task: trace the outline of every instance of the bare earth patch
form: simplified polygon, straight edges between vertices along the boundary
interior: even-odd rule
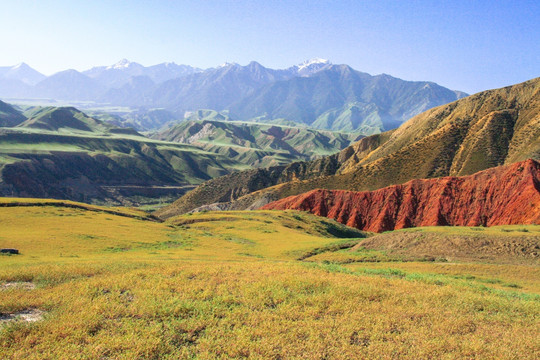
[[[13,288],[28,290],[32,290],[36,288],[35,284],[31,282],[8,282],[0,284],[0,290],[5,290]]]
[[[532,263],[537,264],[540,260],[540,236],[508,236],[478,235],[474,236],[468,235],[449,235],[425,232],[402,232],[398,231],[378,235],[365,240],[355,246],[353,250],[360,248],[384,250],[390,254],[394,254],[419,258],[429,256],[445,258],[449,261],[460,260],[468,261],[473,260],[518,263]]]
[[[42,320],[45,312],[39,309],[29,309],[21,311],[16,313],[4,314],[0,313],[0,325],[4,325],[7,323],[18,321],[29,322],[34,322]]]

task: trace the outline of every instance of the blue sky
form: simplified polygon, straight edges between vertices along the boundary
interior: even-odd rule
[[[122,1],[118,0],[68,1],[5,1],[1,3],[0,22],[0,67],[25,62],[47,75],[68,68],[84,70],[96,65],[108,65],[124,58],[147,65],[169,61],[206,68],[228,61],[244,65],[253,60],[271,68],[284,68],[313,57],[327,58],[334,63],[346,63],[358,70],[374,74],[385,73],[408,80],[430,80],[453,89],[462,90],[470,93],[517,83],[540,75],[540,1],[464,1],[460,0],[406,1],[255,1]]]

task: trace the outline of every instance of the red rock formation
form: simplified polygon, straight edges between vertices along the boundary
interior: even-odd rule
[[[414,180],[401,185],[396,185],[369,192],[355,192],[339,190],[314,190],[303,194],[282,199],[264,206],[260,209],[284,210],[289,209],[307,211],[320,216],[325,216],[347,225],[368,231],[379,232],[410,227],[443,225],[466,226],[488,226],[510,224],[540,224],[540,164],[532,159],[521,162],[489,169],[469,176]]]

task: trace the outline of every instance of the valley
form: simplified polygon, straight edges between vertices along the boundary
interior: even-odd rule
[[[4,110],[0,116],[6,125],[0,128],[0,195],[12,196],[55,198],[114,205],[122,204],[127,205],[161,204],[173,201],[190,189],[204,181],[238,170],[250,168],[285,164],[300,159],[305,160],[318,157],[338,151],[358,139],[360,135],[270,125],[209,121],[210,129],[200,122],[185,122],[156,134],[151,139],[130,128],[123,128],[84,113],[73,107],[26,107],[24,113],[1,101]]]

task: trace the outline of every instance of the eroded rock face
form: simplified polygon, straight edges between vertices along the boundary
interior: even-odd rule
[[[284,210],[289,209],[307,211],[320,216],[325,216],[347,225],[368,231],[379,232],[410,227],[446,225],[459,226],[487,226],[513,224],[540,224],[540,164],[532,159],[486,170],[469,176],[432,179],[413,180],[401,185],[391,186],[370,192],[356,192],[337,190],[314,190],[303,194],[282,199],[264,206],[260,209]]]

